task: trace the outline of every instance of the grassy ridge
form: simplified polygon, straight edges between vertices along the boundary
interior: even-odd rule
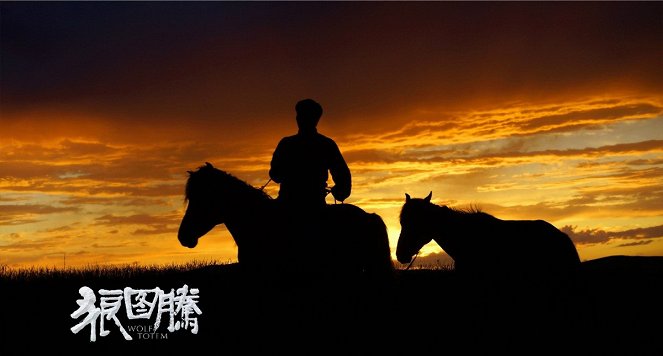
[[[0,315],[0,355],[42,355],[44,348],[55,354],[89,355],[156,353],[167,355],[179,353],[208,353],[224,355],[305,354],[361,354],[406,355],[458,351],[465,353],[521,352],[528,353],[576,351],[594,353],[652,354],[663,351],[659,341],[663,312],[659,301],[663,299],[663,258],[638,258],[616,257],[586,262],[578,277],[562,288],[549,288],[544,282],[537,285],[509,285],[461,278],[451,269],[422,269],[400,270],[393,285],[376,287],[362,282],[304,280],[286,284],[245,275],[237,264],[220,264],[203,261],[185,265],[151,266],[90,267],[81,269],[53,269],[3,270],[0,274],[0,304],[6,308]],[[166,339],[125,341],[112,321],[107,322],[108,336],[89,342],[89,327],[74,335],[69,329],[82,319],[74,320],[68,315],[78,308],[78,289],[84,285],[93,289],[150,288],[178,288],[185,284],[200,289],[199,335],[182,330],[168,334]],[[123,326],[152,324],[155,317],[145,322],[128,322],[122,308],[119,315]]]
[[[220,263],[214,260],[206,261],[201,261],[195,260],[184,264],[148,265],[131,264],[121,265],[89,265],[81,267],[70,267],[66,268],[48,267],[12,268],[0,265],[0,280],[9,281],[38,281],[48,279],[69,279],[73,278],[87,280],[98,278],[111,279],[129,279],[137,277],[168,275],[175,273],[212,267],[226,265],[230,263]]]

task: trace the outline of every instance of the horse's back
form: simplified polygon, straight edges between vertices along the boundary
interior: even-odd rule
[[[355,217],[362,218],[366,215],[370,215],[366,211],[359,207],[355,205],[351,204],[330,204],[325,206],[326,214],[332,218],[350,218]]]
[[[546,221],[540,220],[536,221],[542,226],[542,230],[547,233],[544,235],[549,237],[552,249],[550,253],[554,256],[552,257],[561,259],[567,263],[576,266],[580,264],[580,259],[575,245],[568,235]]]
[[[350,204],[336,204],[327,206],[327,217],[326,224],[339,235],[334,237],[340,241],[349,254],[358,253],[358,259],[362,261],[362,269],[370,275],[380,277],[389,277],[393,271],[393,267],[386,225],[381,217],[374,213],[369,213],[357,206]]]
[[[580,260],[576,248],[569,236],[551,224],[543,220],[534,220],[533,225],[532,236],[529,238],[536,239],[533,241],[539,241],[541,245],[539,249],[540,253],[539,257],[547,260],[553,264],[558,264],[562,266],[579,266]]]
[[[484,238],[485,256],[480,257],[493,266],[485,266],[491,268],[502,266],[509,269],[551,270],[549,271],[575,269],[581,263],[576,248],[568,236],[548,222],[541,220],[504,220],[496,219]]]

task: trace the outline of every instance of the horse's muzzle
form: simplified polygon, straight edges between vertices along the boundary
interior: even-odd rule
[[[410,263],[412,259],[412,256],[407,256],[400,254],[402,255],[397,254],[397,259],[400,263],[405,264]]]
[[[198,241],[198,237],[191,233],[190,229],[187,228],[187,225],[183,224],[181,224],[178,233],[178,240],[180,241],[181,245],[189,248],[193,248],[197,245]]]
[[[198,241],[198,240],[194,238],[190,239],[184,239],[180,237],[178,237],[179,241],[180,241],[181,245],[189,248],[193,248],[197,245]]]

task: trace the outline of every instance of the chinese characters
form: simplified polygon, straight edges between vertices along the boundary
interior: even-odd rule
[[[155,315],[154,331],[158,330],[164,313],[168,319],[168,325],[166,329],[170,332],[181,330],[190,330],[192,334],[197,334],[199,329],[198,318],[202,313],[198,305],[199,299],[199,288],[189,288],[186,284],[180,288],[171,290],[167,293],[158,287],[151,289],[134,289],[129,287],[114,290],[98,289],[99,307],[96,306],[97,297],[92,289],[86,286],[79,288],[79,294],[83,297],[76,302],[80,307],[69,316],[75,320],[85,316],[77,325],[70,328],[75,335],[89,324],[90,328],[90,342],[96,341],[97,320],[99,323],[99,336],[106,336],[111,332],[107,328],[106,321],[112,321],[126,340],[133,340],[132,336],[126,330],[118,317],[118,313],[124,304],[127,320],[151,319]]]

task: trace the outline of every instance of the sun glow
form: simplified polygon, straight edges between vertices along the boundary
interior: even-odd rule
[[[216,227],[194,250],[180,246],[175,235],[184,212],[183,191],[188,172],[208,161],[259,188],[267,182],[271,154],[281,137],[295,133],[294,102],[306,96],[320,100],[325,111],[318,130],[336,140],[353,174],[353,192],[348,202],[380,215],[386,223],[393,251],[400,231],[398,215],[406,193],[419,198],[433,191],[433,203],[464,207],[475,205],[501,219],[544,219],[571,235],[583,259],[619,254],[663,255],[663,107],[660,65],[660,16],[646,4],[561,4],[533,20],[528,6],[500,3],[488,14],[465,3],[484,17],[448,16],[457,4],[380,4],[382,12],[367,12],[368,5],[342,4],[355,10],[320,13],[304,4],[294,14],[290,6],[272,4],[262,16],[248,16],[254,8],[242,8],[234,21],[184,18],[158,28],[160,33],[139,41],[146,28],[125,21],[131,8],[95,15],[108,21],[76,22],[77,17],[53,18],[49,9],[68,7],[76,14],[77,4],[43,4],[43,10],[12,11],[25,5],[3,3],[0,150],[0,266],[59,266],[66,254],[67,266],[114,263],[166,263],[199,259],[236,260],[237,249],[225,226]],[[320,17],[321,23],[347,23],[353,26],[326,27],[286,20],[304,13]],[[423,248],[419,260],[445,260],[440,248],[431,243]],[[271,183],[265,191],[276,197],[278,185]],[[122,30],[101,23],[126,23]],[[221,14],[235,10],[216,3]],[[91,41],[92,35],[112,41]],[[560,29],[559,15],[568,20]],[[96,45],[105,42],[111,50]]]

